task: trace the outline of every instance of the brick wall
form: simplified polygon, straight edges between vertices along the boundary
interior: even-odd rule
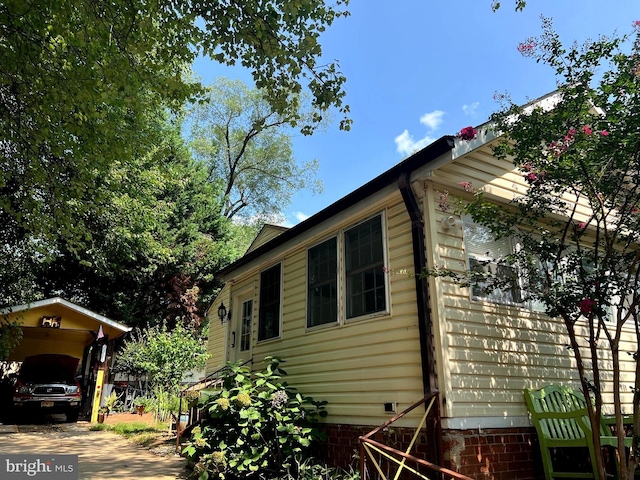
[[[512,428],[504,429],[461,430],[460,431],[448,430],[443,431],[444,467],[448,468],[478,480],[532,480],[544,475],[540,467],[539,450],[533,428]]]
[[[443,430],[442,446],[443,450],[443,467],[456,471],[477,480],[534,480],[543,476],[540,466],[541,461],[533,428],[514,428],[508,429],[458,430]],[[319,457],[340,468],[358,468],[358,461],[353,457],[359,453],[358,438],[372,430],[370,426],[339,425],[327,424],[322,427],[328,438],[313,452]],[[393,428],[377,435],[375,440],[400,450],[407,449],[415,430],[406,428]],[[427,444],[427,432],[422,432],[411,453],[426,460]]]

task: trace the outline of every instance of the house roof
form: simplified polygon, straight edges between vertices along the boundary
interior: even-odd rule
[[[132,330],[132,327],[126,326],[94,312],[63,299],[59,297],[56,297],[33,302],[32,303],[15,306],[0,309],[0,315],[5,315],[38,308],[51,305],[59,304],[69,309],[96,320],[104,324],[112,327],[123,332],[128,332]]]
[[[271,239],[290,229],[287,227],[266,223],[261,229],[249,246],[245,254],[257,248],[264,243],[266,243]]]
[[[455,144],[455,137],[447,135],[440,138],[383,173],[339,200],[324,209],[269,241],[249,252],[244,256],[218,272],[219,276],[225,277],[237,269],[255,260],[276,247],[282,245],[339,213],[363,200],[387,186],[398,181],[401,174],[411,172],[425,165],[453,149]]]

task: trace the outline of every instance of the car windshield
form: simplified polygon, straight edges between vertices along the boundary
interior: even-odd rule
[[[79,359],[64,355],[39,355],[26,358],[21,367],[19,375],[20,380],[24,383],[63,383],[71,385],[75,384],[75,375]]]

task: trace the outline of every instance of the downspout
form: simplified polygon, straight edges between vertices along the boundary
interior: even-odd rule
[[[398,179],[398,185],[411,221],[415,280],[416,284],[416,295],[422,370],[423,388],[425,395],[437,392],[437,388],[432,333],[432,322],[431,311],[429,307],[429,297],[428,278],[420,273],[427,267],[424,220],[417,201],[410,185],[410,174],[403,172]],[[440,403],[439,398],[435,403],[435,409],[428,426],[428,432],[433,434],[433,442],[428,442],[430,458],[438,465],[442,465],[442,436],[440,410]]]
[[[409,175],[405,172],[400,175],[398,185],[411,220],[411,224],[416,292],[422,369],[423,373],[423,389],[425,395],[437,391],[434,357],[434,352],[431,331],[432,318],[429,303],[428,279],[420,274],[427,266],[424,232],[424,224],[423,217],[409,181]]]

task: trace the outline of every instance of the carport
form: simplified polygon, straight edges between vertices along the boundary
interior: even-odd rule
[[[82,413],[91,415],[91,421],[95,421],[101,401],[103,384],[109,373],[109,367],[113,354],[114,340],[130,331],[131,327],[120,324],[110,319],[59,297],[57,297],[22,305],[14,306],[0,310],[0,315],[6,316],[10,320],[16,320],[21,326],[23,336],[21,342],[10,354],[8,361],[21,362],[28,356],[53,353],[69,355],[81,359],[80,382],[83,392]]]

